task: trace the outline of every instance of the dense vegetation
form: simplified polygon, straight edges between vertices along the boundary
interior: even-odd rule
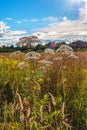
[[[0,52],[11,52],[18,51],[19,50],[23,52],[27,52],[31,50],[34,51],[42,52],[47,48],[51,48],[55,50],[56,50],[62,45],[66,45],[66,43],[64,42],[60,42],[55,44],[55,46],[51,46],[52,42],[48,42],[47,44],[43,45],[38,43],[38,45],[34,46],[33,47],[32,43],[28,43],[28,45],[24,46],[25,45],[19,46],[19,44],[17,44],[17,46],[12,45],[10,46],[5,46],[5,45],[1,47],[0,48]],[[74,41],[76,42],[72,42],[68,45],[71,46],[74,50],[75,51],[79,51],[77,50],[83,51],[87,50],[87,42],[85,41]]]
[[[57,52],[54,54],[47,54],[43,53],[39,54],[36,54],[36,59],[32,52],[31,58],[28,52],[28,54],[19,53],[11,54],[9,58],[1,57],[0,60],[0,130],[55,130],[87,130],[87,53],[85,52],[79,52],[73,55],[69,54],[62,53]]]

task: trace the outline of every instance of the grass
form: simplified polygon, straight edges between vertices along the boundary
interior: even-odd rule
[[[37,60],[32,60],[24,61],[24,57],[22,56],[23,57],[18,56],[14,58],[9,58],[9,54],[5,54],[3,55],[5,56],[0,58],[0,130],[34,130],[86,130],[87,128],[87,53],[85,52],[79,52],[75,54],[80,58],[74,59],[76,58],[70,58],[66,55],[62,55],[61,53],[57,53],[53,55],[51,55],[41,54],[41,58]],[[54,58],[59,56],[63,58],[60,60],[53,60]],[[51,62],[47,63],[44,63],[44,60],[41,64],[40,61],[44,59]]]

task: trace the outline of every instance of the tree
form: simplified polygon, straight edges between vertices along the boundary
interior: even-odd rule
[[[41,44],[41,42],[38,38],[37,36],[27,36],[29,37],[24,37],[20,38],[18,43],[16,45],[20,47],[25,46],[29,49],[30,49],[30,50],[36,46],[36,45]]]

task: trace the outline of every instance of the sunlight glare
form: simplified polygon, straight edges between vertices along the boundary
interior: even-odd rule
[[[69,1],[72,5],[76,4],[80,4],[83,0],[69,0]]]

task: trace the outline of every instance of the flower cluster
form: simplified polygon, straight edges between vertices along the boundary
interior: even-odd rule
[[[56,57],[54,57],[53,60],[55,61],[59,60],[57,61],[61,61],[63,58],[60,56]]]
[[[23,54],[21,51],[16,51],[10,54],[10,58],[15,58]]]
[[[47,50],[46,48],[44,52],[47,54],[54,54],[54,50],[49,48],[47,48]]]
[[[68,55],[73,53],[73,49],[67,45],[62,45],[55,51],[58,52],[62,52],[62,54],[64,54]]]
[[[39,53],[32,51],[33,52],[28,52],[28,53],[24,55],[24,60],[36,60],[40,59],[41,55]]]
[[[42,60],[38,62],[44,65],[50,64],[50,65],[54,64],[50,61],[44,60]]]

